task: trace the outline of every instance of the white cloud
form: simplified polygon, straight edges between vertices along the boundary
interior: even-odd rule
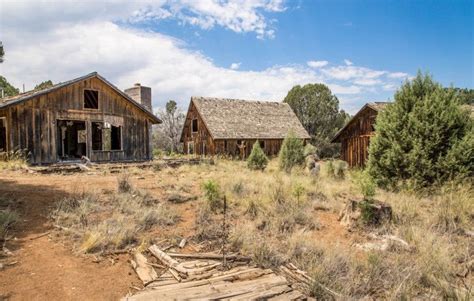
[[[322,60],[324,61],[308,61],[307,64],[309,67],[316,68],[320,68],[326,66],[330,62]]]
[[[135,28],[128,23],[116,21],[146,15],[138,3],[149,7],[147,15],[159,13],[158,18],[175,18],[176,11],[168,4],[169,0],[149,2],[91,2],[85,0],[70,2],[64,5],[20,1],[2,3],[1,21],[2,37],[7,52],[5,62],[0,65],[0,73],[16,86],[21,87],[24,82],[28,90],[43,80],[51,79],[55,82],[65,81],[96,70],[123,90],[136,82],[152,87],[154,106],[163,106],[167,100],[174,99],[185,109],[191,95],[270,100],[282,100],[292,86],[310,83],[326,83],[339,98],[360,100],[369,93],[386,90],[389,85],[398,86],[401,72],[390,72],[352,65],[328,66],[328,61],[309,61],[306,65],[296,64],[277,65],[266,69],[245,71],[239,70],[240,62],[234,63],[227,68],[216,65],[213,60],[198,51],[190,50],[184,42],[167,35]],[[284,9],[280,1],[256,1],[243,1],[253,8],[257,3],[260,10],[278,11]],[[231,30],[257,32],[258,28],[243,20],[248,17],[239,19],[246,24],[245,28],[237,26]],[[197,1],[192,3],[197,11],[205,11],[205,2]],[[232,26],[216,21],[212,21],[215,26]],[[235,2],[227,1],[215,5],[229,5]],[[259,20],[250,13],[248,19]],[[205,14],[212,15],[220,10],[214,10]],[[190,1],[182,1],[183,5],[191,5]],[[272,29],[262,26],[264,32]]]
[[[347,59],[344,59],[344,63],[348,66],[354,65],[353,64],[353,62]]]
[[[230,69],[235,70],[239,69],[241,64],[240,62],[238,63],[233,63],[230,65]]]
[[[64,0],[60,3],[51,1],[18,0],[20,1],[2,1],[2,24],[14,25],[18,28],[30,29],[36,32],[41,31],[61,23],[73,23],[82,22],[85,18],[89,21],[119,21],[134,24],[144,22],[155,22],[164,19],[175,19],[185,25],[191,25],[206,30],[219,26],[238,33],[253,32],[259,38],[274,38],[275,30],[271,25],[271,21],[266,18],[266,13],[273,13],[282,12],[286,9],[282,0],[174,0],[146,0],[136,1],[120,0],[106,1],[84,0],[79,1],[71,0]]]
[[[388,77],[393,78],[402,78],[402,79],[410,77],[409,76],[409,74],[401,72],[396,72],[389,74]]]

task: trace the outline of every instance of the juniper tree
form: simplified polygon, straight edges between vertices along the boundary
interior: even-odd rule
[[[469,116],[468,112],[461,108],[458,95],[451,89],[444,89],[429,76],[419,73],[416,78],[403,84],[394,97],[395,101],[379,114],[375,127],[376,135],[371,141],[369,149],[368,171],[378,185],[385,187],[394,187],[399,183],[408,184],[414,188],[420,188],[442,183],[450,179],[472,177],[474,169],[474,152],[473,121]]]
[[[296,165],[302,165],[305,159],[304,154],[304,148],[303,141],[295,136],[294,132],[290,131],[285,138],[282,145],[279,155],[279,163],[280,169],[284,170],[288,172]]]
[[[266,167],[268,163],[268,159],[261,147],[259,141],[257,140],[254,144],[251,152],[247,160],[247,164],[249,169],[256,170],[264,170]]]

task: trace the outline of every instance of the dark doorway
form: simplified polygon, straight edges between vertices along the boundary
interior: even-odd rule
[[[6,141],[6,119],[4,118],[0,118],[0,152],[6,152],[6,146],[7,148]]]
[[[58,157],[62,160],[72,160],[79,159],[83,156],[86,156],[86,144],[87,138],[85,122],[83,121],[62,120],[58,120],[57,123],[59,141],[58,146]]]

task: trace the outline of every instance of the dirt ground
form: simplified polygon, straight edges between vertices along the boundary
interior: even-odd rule
[[[32,174],[22,171],[3,171],[0,175],[0,197],[12,197],[15,201],[21,220],[5,245],[13,254],[5,258],[0,258],[1,263],[14,263],[0,271],[0,299],[20,300],[117,300],[124,296],[136,286],[141,287],[140,282],[128,262],[129,258],[127,254],[108,257],[99,261],[92,255],[87,256],[74,253],[72,246],[53,238],[55,231],[48,218],[49,213],[54,203],[70,194],[86,191],[115,191],[117,187],[117,174],[87,174],[81,173],[65,175],[54,174],[50,175]],[[315,237],[320,243],[350,245],[352,240],[347,231],[339,224],[335,213],[326,211],[315,211],[323,226]],[[163,192],[155,173],[150,170],[144,170],[138,175],[134,175],[131,179],[136,187],[147,190],[154,195],[161,196]],[[179,205],[182,219],[176,227],[181,234],[192,230],[195,205],[191,203]]]

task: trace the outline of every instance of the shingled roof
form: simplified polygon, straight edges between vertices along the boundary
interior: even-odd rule
[[[88,74],[68,81],[62,82],[46,88],[38,90],[33,90],[29,91],[13,96],[2,98],[0,98],[0,109],[21,103],[37,97],[51,92],[62,88],[67,86],[90,78],[95,77],[102,81],[110,87],[127,100],[133,104],[146,114],[154,123],[161,123],[162,121],[151,112],[146,109],[143,105],[137,102],[124,92],[108,81],[103,77],[96,72],[93,72]]]
[[[310,137],[288,104],[280,102],[252,101],[232,99],[205,97],[191,97],[191,102],[196,108],[213,139],[284,139],[291,129],[299,139],[309,139]]]

